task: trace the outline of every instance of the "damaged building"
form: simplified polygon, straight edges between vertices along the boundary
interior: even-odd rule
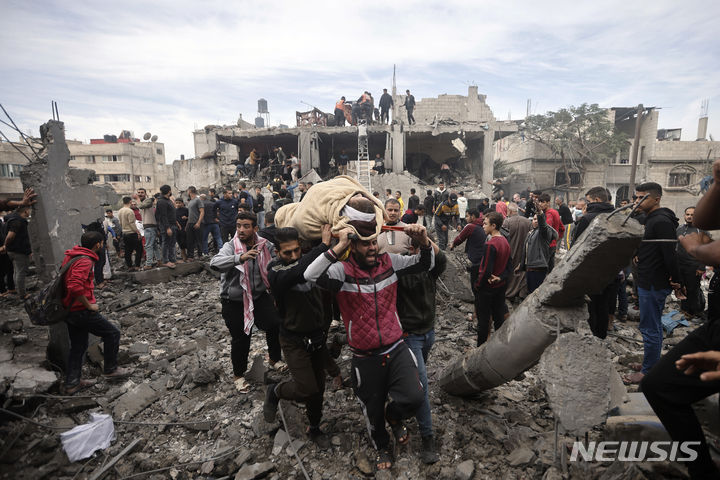
[[[606,186],[610,191],[615,203],[632,197],[629,187],[632,165],[632,155],[638,118],[637,107],[613,107],[608,112],[619,131],[623,132],[628,138],[627,146],[608,164],[595,164],[588,162],[576,165],[568,174],[570,180],[568,184],[561,159],[552,155],[549,148],[533,140],[525,138],[520,127],[520,132],[495,141],[494,156],[515,171],[506,180],[507,192],[518,192],[528,187],[548,191],[565,196],[571,200],[583,197],[588,189],[597,185]],[[700,117],[696,141],[680,141],[681,129],[658,129],[659,109],[646,107],[640,117],[637,164],[635,184],[652,181],[661,185],[664,191],[663,204],[678,213],[697,202],[704,179],[712,173],[712,163],[720,154],[720,142],[706,139],[707,131],[707,116]]]
[[[516,123],[497,121],[486,101],[486,96],[479,94],[477,86],[469,86],[468,95],[442,95],[417,101],[414,113],[417,124],[408,125],[402,104],[405,96],[394,94],[393,120],[390,125],[374,123],[367,126],[368,152],[371,161],[378,153],[385,161],[385,169],[395,172],[409,171],[424,181],[434,182],[444,162],[460,177],[474,176],[477,183],[491,181],[493,174],[493,142],[517,131]],[[210,125],[194,132],[195,158],[191,160],[176,161],[174,167],[177,187],[181,189],[186,184],[220,185],[235,169],[235,164],[245,159],[254,147],[261,156],[272,157],[273,147],[281,147],[287,155],[296,152],[305,172],[314,169],[324,176],[329,173],[333,159],[337,159],[343,150],[349,158],[351,172],[354,160],[358,158],[358,128],[354,126],[331,126],[335,121],[321,121],[333,115],[313,110],[312,121],[298,112],[297,126],[290,128],[269,127],[258,128],[240,119],[238,125],[228,126]]]

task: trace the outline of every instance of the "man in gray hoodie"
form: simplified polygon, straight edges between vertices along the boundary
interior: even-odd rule
[[[516,269],[516,271],[525,271],[528,290],[528,295],[536,289],[542,284],[548,272],[550,258],[551,252],[550,245],[552,241],[557,239],[558,235],[557,231],[547,224],[545,214],[541,211],[532,217],[532,230],[527,234],[525,249],[525,255],[522,262]],[[528,203],[529,205],[534,201],[529,199]]]

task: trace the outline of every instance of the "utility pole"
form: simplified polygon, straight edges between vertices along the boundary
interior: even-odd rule
[[[629,195],[634,195],[636,172],[639,152],[640,130],[642,118],[644,110],[643,104],[639,104],[637,108],[637,114],[635,130],[632,153],[632,160],[629,184]]]

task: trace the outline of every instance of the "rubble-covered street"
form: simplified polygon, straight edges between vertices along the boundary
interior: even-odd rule
[[[102,310],[122,328],[120,363],[135,369],[130,379],[114,384],[102,380],[100,345],[91,346],[85,376],[98,378],[98,384],[72,397],[62,397],[52,373],[42,371],[47,329],[30,325],[19,304],[5,300],[1,351],[4,396],[0,469],[6,479],[167,478],[302,479],[304,467],[310,479],[360,479],[374,476],[374,460],[361,410],[349,386],[336,391],[328,377],[322,428],[331,435],[332,449],[324,452],[306,440],[304,407],[285,402],[281,403],[290,437],[281,423],[267,424],[261,419],[265,377],[279,374],[266,371],[265,344],[263,332],[253,334],[251,379],[254,388],[247,395],[235,392],[230,362],[230,337],[220,315],[217,280],[207,269],[166,283],[139,286],[126,276],[115,276],[98,295]],[[441,390],[436,381],[446,364],[474,345],[476,335],[471,317],[472,306],[460,254],[450,253],[450,267],[438,292],[437,339],[429,360],[430,397],[441,459],[436,465],[424,466],[417,457],[420,441],[415,420],[408,422],[412,438],[409,446],[396,448],[396,463],[390,472],[379,472],[375,478],[432,479],[531,479],[590,478],[599,479],[686,478],[682,469],[668,462],[603,464],[567,461],[574,438],[560,435],[558,456],[565,462],[555,461],[555,422],[536,366],[513,381],[470,399],[454,397]],[[85,460],[70,463],[60,443],[59,433],[88,422],[90,412],[110,413],[115,424],[116,438],[110,447]],[[642,357],[642,343],[637,327],[638,311],[630,308],[631,318],[605,341],[619,373],[628,371],[625,365]],[[638,416],[643,404],[630,394],[615,421],[589,432],[589,440],[600,439],[614,428],[632,428],[633,420],[623,421],[623,410]],[[667,348],[683,337],[692,327],[678,327],[665,343]],[[338,361],[348,385],[349,352],[345,348]],[[141,300],[148,294],[152,299],[114,313],[117,304]],[[27,421],[11,416],[11,412],[28,417]],[[8,372],[9,365],[17,365],[20,371]],[[582,332],[589,331],[585,322],[580,322]],[[292,453],[296,448],[302,467]],[[331,328],[331,337],[341,326]]]

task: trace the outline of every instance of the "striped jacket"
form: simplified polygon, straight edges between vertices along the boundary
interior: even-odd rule
[[[432,269],[434,265],[433,247],[421,248],[421,253],[412,256],[383,253],[378,255],[376,265],[370,269],[361,268],[351,254],[347,261],[339,262],[333,251],[329,250],[315,259],[305,272],[305,278],[321,287],[337,293],[337,299],[348,337],[348,343],[355,353],[364,353],[391,345],[401,339],[403,332],[397,310],[397,277]]]

